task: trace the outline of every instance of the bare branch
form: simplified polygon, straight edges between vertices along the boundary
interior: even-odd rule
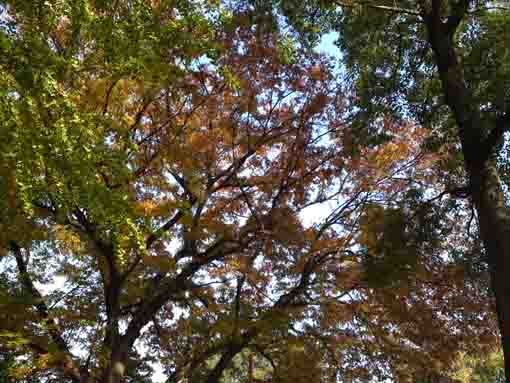
[[[337,1],[336,4],[342,7],[347,8],[354,8],[357,6],[366,6],[364,7],[395,13],[407,14],[415,16],[423,16],[421,12],[413,9],[403,8],[398,7],[394,6],[378,5],[371,2],[366,1],[352,2]]]

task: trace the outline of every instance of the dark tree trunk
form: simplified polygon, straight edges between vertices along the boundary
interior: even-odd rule
[[[473,100],[471,92],[466,84],[462,66],[459,61],[454,46],[453,36],[461,18],[456,19],[452,16],[446,21],[442,21],[438,9],[433,8],[431,14],[426,17],[429,41],[433,50],[447,104],[453,112],[457,125],[467,172],[469,177],[471,198],[479,218],[481,236],[488,256],[492,289],[496,299],[496,308],[505,360],[506,381],[510,383],[510,210],[505,206],[502,185],[491,154],[494,144],[493,134],[502,135],[507,126],[498,126],[497,121],[490,128],[490,132],[484,131],[482,123],[480,108]],[[459,1],[465,5],[464,14],[469,5],[469,1]],[[500,121],[500,125],[506,122]]]

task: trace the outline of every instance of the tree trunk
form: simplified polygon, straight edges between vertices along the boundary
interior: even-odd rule
[[[501,341],[504,354],[506,382],[510,382],[510,257],[510,218],[508,214],[508,209],[503,206],[503,194],[500,181],[494,166],[487,166],[482,175],[482,184],[480,201],[476,203],[482,239],[487,252],[490,270],[492,290],[496,298],[496,308],[501,336]]]
[[[118,348],[117,348],[111,352],[110,362],[106,368],[103,377],[103,383],[121,383],[126,369],[126,364],[127,354]]]
[[[494,123],[490,132],[486,132],[482,123],[480,108],[473,100],[472,94],[465,82],[463,70],[454,48],[453,36],[459,21],[455,24],[442,21],[438,12],[433,12],[426,19],[430,43],[432,47],[446,100],[456,120],[467,172],[469,177],[471,198],[478,215],[481,235],[488,257],[492,289],[496,299],[496,308],[505,360],[505,369],[506,381],[510,383],[510,210],[505,207],[502,186],[494,162],[491,158],[491,142],[488,138],[490,133],[499,131],[503,133],[504,129]]]

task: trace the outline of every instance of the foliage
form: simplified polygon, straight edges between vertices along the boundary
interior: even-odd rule
[[[148,382],[156,364],[170,382],[197,381],[217,382],[246,376],[246,352],[252,353],[258,369],[265,371],[255,379],[273,382],[399,380],[445,370],[460,352],[475,354],[494,348],[496,328],[487,289],[487,269],[469,274],[453,253],[472,253],[480,243],[458,222],[470,215],[466,202],[446,199],[443,187],[455,177],[445,171],[452,141],[435,142],[435,136],[407,116],[381,109],[382,103],[366,95],[361,74],[351,90],[335,77],[333,59],[308,51],[262,1],[263,12],[247,2],[173,1],[61,1],[4,1],[0,32],[0,135],[0,170],[2,273],[6,286],[0,296],[0,340],[16,356],[11,373],[18,382],[43,381]],[[380,108],[369,124],[362,118],[367,108]]]
[[[461,353],[458,358],[455,364],[455,370],[451,375],[459,381],[464,383],[471,382],[475,383],[496,382],[505,382],[503,356],[501,352],[491,352],[485,355],[469,355]]]

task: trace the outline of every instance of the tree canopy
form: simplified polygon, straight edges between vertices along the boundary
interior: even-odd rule
[[[507,10],[499,4],[470,1],[394,2],[234,1],[1,1],[0,5],[0,205],[0,381],[8,376],[18,382],[153,382],[155,372],[164,382],[359,382],[372,381],[433,382],[446,377],[464,382],[500,378],[498,325],[502,331],[504,351],[508,322],[504,300],[506,287],[506,188],[508,165],[503,137],[508,119],[505,100]],[[319,54],[314,48],[322,33],[336,29],[341,57]]]
[[[448,164],[444,169],[444,184],[451,186],[464,185],[478,219],[479,235],[483,243],[491,276],[492,292],[495,296],[502,343],[505,354],[506,380],[510,382],[510,308],[507,303],[510,290],[508,279],[508,205],[507,186],[508,151],[505,136],[510,120],[508,108],[509,95],[508,80],[508,28],[509,8],[506,1],[450,1],[432,0],[428,1],[366,2],[305,2],[281,1],[281,8],[288,18],[300,31],[307,41],[313,40],[320,28],[337,31],[339,35],[337,42],[342,52],[349,88],[358,93],[354,115],[360,132],[370,127],[370,122],[378,116],[386,115],[413,120],[435,132],[433,146],[450,143]]]

